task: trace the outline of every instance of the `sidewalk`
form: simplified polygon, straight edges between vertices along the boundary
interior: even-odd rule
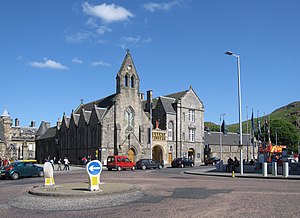
[[[267,177],[265,177],[261,174],[263,173],[244,173],[242,176],[240,173],[236,173],[235,172],[234,177],[239,178],[246,178],[265,179],[271,179],[296,180],[300,180],[300,175],[290,175],[287,177],[282,176],[284,175],[279,175],[275,176],[271,174],[268,174]],[[230,172],[220,172],[216,171],[215,167],[207,168],[208,167],[204,167],[202,168],[190,170],[183,172],[186,174],[196,175],[211,176],[228,177],[232,177],[232,173]]]

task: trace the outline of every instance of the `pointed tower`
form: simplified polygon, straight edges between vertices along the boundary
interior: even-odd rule
[[[11,140],[12,132],[12,119],[11,119],[9,114],[7,110],[6,108],[0,117],[0,141],[2,141],[8,146]]]
[[[127,48],[127,53],[124,59],[120,69],[117,75],[116,80],[116,93],[118,94],[125,90],[129,92],[134,92],[138,94],[139,94],[139,88],[140,82],[139,77],[136,71],[132,58],[130,54],[130,50],[128,49]]]

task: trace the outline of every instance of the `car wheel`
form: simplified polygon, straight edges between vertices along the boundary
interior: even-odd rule
[[[159,164],[158,169],[162,169],[163,168],[161,164],[160,166]]]
[[[14,172],[11,176],[13,180],[17,180],[19,178],[19,174],[16,172]]]
[[[146,168],[146,166],[144,165],[142,165],[142,170],[145,170]]]
[[[194,167],[194,163],[191,163],[191,167]]]
[[[41,170],[38,174],[39,177],[44,177],[44,172],[42,171]]]
[[[118,171],[121,171],[122,169],[119,165],[117,168]]]
[[[184,164],[181,164],[180,167],[183,168],[185,167]]]
[[[135,170],[135,166],[134,167],[133,165],[132,170]]]

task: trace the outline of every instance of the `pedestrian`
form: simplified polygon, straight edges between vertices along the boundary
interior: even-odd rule
[[[64,160],[64,166],[63,170],[70,170],[69,165],[70,163],[67,157],[65,157]]]
[[[60,170],[61,172],[62,168],[62,166],[61,157],[58,161],[58,164],[57,171]]]
[[[236,169],[234,168],[239,167],[239,162],[237,158],[235,157],[234,156],[233,170],[234,172],[235,170]]]
[[[85,167],[87,163],[87,158],[84,156],[82,159],[83,167]]]
[[[54,171],[54,160],[52,159],[50,159],[50,162],[52,166],[52,167]]]
[[[230,172],[233,164],[233,160],[230,156],[227,162],[226,171],[229,172]]]

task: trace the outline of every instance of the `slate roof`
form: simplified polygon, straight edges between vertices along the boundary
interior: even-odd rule
[[[101,108],[108,108],[112,106],[115,98],[116,94],[112,94],[112,95],[106,97],[95,101],[90,102],[86,104],[82,104],[78,106],[78,107],[75,111],[76,114],[80,114],[82,108],[83,109],[87,111],[92,111],[94,105]]]
[[[98,120],[101,120],[103,117],[107,109],[105,108],[103,108],[95,107],[96,115],[97,113]]]
[[[189,90],[184,90],[186,91],[183,91],[167,95],[163,96],[166,97],[173,98],[177,101],[185,95],[188,91]]]
[[[175,99],[173,98],[166,97],[162,96],[161,98],[160,96],[160,101],[161,101],[166,113],[169,113],[176,114],[176,113],[172,105],[173,105],[174,102],[175,104]]]
[[[42,136],[47,130],[47,128],[48,130],[47,125],[45,121],[42,121],[36,133],[37,138],[38,136]]]
[[[42,136],[37,139],[37,140],[41,140],[49,138],[54,138],[56,135],[56,127],[50,127],[50,128],[46,130],[46,131]]]
[[[214,145],[219,145],[220,143],[220,133],[218,132],[214,132],[210,131],[209,134],[206,130],[204,133],[204,141],[205,145],[209,145],[207,144]],[[222,132],[222,144],[225,145],[238,145],[239,143],[239,134],[235,133],[229,133],[226,135],[225,136]],[[249,139],[249,134],[243,134],[242,138],[243,142],[242,144],[245,145],[250,144]]]

